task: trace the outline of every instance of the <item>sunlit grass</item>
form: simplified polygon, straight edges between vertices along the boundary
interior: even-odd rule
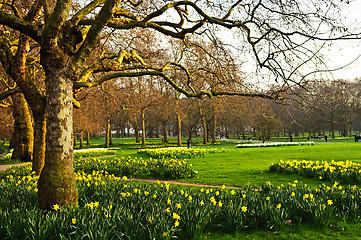
[[[338,183],[331,187],[322,185],[317,188],[312,188],[295,180],[288,185],[274,186],[268,182],[259,187],[245,186],[241,189],[228,189],[224,186],[220,188],[202,188],[192,189],[173,186],[167,183],[141,184],[130,181],[125,177],[117,177],[104,172],[95,171],[90,174],[80,171],[75,172],[79,193],[79,205],[75,207],[65,207],[54,204],[51,212],[43,212],[37,208],[37,183],[38,177],[30,173],[30,166],[11,170],[0,182],[0,236],[15,239],[57,239],[61,238],[70,239],[86,238],[95,239],[113,239],[121,236],[125,239],[171,239],[175,236],[179,239],[200,239],[207,233],[216,233],[233,234],[249,229],[268,229],[276,232],[284,227],[285,223],[297,225],[303,223],[316,225],[320,227],[336,224],[341,221],[352,221],[360,217],[360,210],[361,190],[355,186],[339,188]],[[28,174],[23,175],[27,170]]]
[[[211,147],[228,149],[226,152],[210,154],[186,160],[188,165],[192,164],[192,170],[198,171],[194,178],[181,179],[181,181],[230,186],[235,185],[243,188],[239,190],[223,189],[177,187],[167,184],[151,184],[137,183],[122,179],[122,173],[110,174],[102,166],[111,166],[120,159],[130,159],[141,164],[152,160],[144,154],[138,154],[136,149],[128,149],[116,150],[117,157],[107,158],[92,158],[83,161],[84,166],[77,169],[77,179],[80,199],[78,208],[60,208],[44,215],[36,206],[36,177],[30,175],[30,169],[24,170],[15,168],[7,172],[8,178],[3,174],[4,183],[0,183],[0,207],[0,237],[3,233],[10,235],[12,239],[23,239],[25,235],[31,233],[30,238],[41,239],[63,238],[74,239],[84,236],[115,238],[119,232],[123,239],[169,239],[175,235],[180,239],[219,239],[241,239],[245,238],[268,239],[290,238],[299,239],[357,239],[359,231],[353,231],[354,226],[359,226],[360,212],[359,206],[360,198],[360,187],[348,186],[346,181],[335,182],[325,179],[311,178],[297,174],[270,172],[268,168],[271,164],[296,160],[327,162],[350,161],[361,164],[360,153],[360,145],[356,143],[320,143],[313,146],[307,146],[248,149],[235,149],[235,144],[229,143]],[[91,166],[95,168],[84,171],[86,166]],[[20,219],[15,221],[11,224],[9,219]],[[106,151],[98,156],[108,155]],[[264,184],[268,181],[276,185]],[[290,220],[292,225],[284,224]],[[248,188],[247,183],[253,185]],[[13,208],[4,208],[5,205]]]

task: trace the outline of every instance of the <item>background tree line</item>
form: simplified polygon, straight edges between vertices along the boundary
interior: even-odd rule
[[[329,137],[342,136],[350,136],[361,131],[361,79],[348,80],[320,81],[310,82],[306,89],[300,88],[291,93],[281,102],[277,103],[273,101],[262,99],[251,99],[244,97],[227,96],[201,99],[185,98],[169,90],[151,84],[151,79],[143,78],[126,80],[126,84],[119,82],[107,83],[100,87],[92,89],[88,92],[83,92],[79,99],[82,107],[74,110],[74,139],[80,141],[80,148],[89,143],[89,137],[105,137],[105,146],[112,146],[112,138],[135,137],[136,142],[145,144],[145,138],[162,137],[164,142],[169,142],[168,137],[179,138],[178,144],[181,145],[181,138],[187,137],[202,136],[205,143],[214,141],[220,137],[229,138],[247,139],[251,137],[264,140],[274,137],[294,135],[311,138],[330,133]],[[13,129],[16,129],[16,111],[14,102],[10,100],[3,101],[0,110],[1,117],[0,134],[2,140],[10,139],[16,141]]]

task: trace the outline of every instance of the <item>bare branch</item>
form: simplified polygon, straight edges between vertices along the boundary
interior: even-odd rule
[[[69,0],[58,0],[56,4],[55,8],[51,15],[49,17],[47,22],[46,23],[42,34],[43,38],[43,39],[47,42],[43,44],[52,44],[48,41],[51,41],[57,37],[68,15],[71,3],[71,1]]]
[[[74,25],[79,24],[77,23],[85,17],[85,16],[91,12],[97,7],[105,2],[107,0],[94,0],[88,4],[82,9],[75,14],[70,21]]]
[[[8,97],[18,93],[22,93],[21,92],[20,88],[16,87],[16,88],[9,89],[1,93],[0,94],[0,100],[3,100]]]
[[[40,40],[39,36],[37,36],[38,27],[25,20],[19,18],[15,16],[9,14],[1,10],[0,11],[0,24],[2,24],[14,29],[30,37],[34,40],[38,42],[40,42]]]
[[[100,33],[109,22],[112,17],[115,10],[119,3],[119,0],[106,0],[106,1],[98,15],[95,20],[92,24],[85,39],[83,43],[76,53],[72,59],[72,63],[70,64],[73,69],[81,69],[81,66],[84,62],[91,51],[96,47],[99,42]]]

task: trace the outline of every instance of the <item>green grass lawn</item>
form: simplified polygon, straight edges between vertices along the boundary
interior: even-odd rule
[[[187,163],[192,164],[194,170],[198,172],[195,178],[190,178],[177,180],[192,183],[196,183],[216,185],[237,186],[241,187],[247,184],[258,186],[268,181],[275,185],[287,184],[297,179],[297,180],[312,186],[316,187],[323,183],[331,186],[333,182],[322,181],[318,179],[313,179],[297,175],[282,174],[269,171],[269,165],[280,160],[288,161],[286,160],[339,161],[344,161],[349,160],[357,163],[361,163],[361,143],[355,143],[350,139],[341,139],[340,141],[330,142],[318,141],[315,145],[307,146],[270,147],[262,148],[234,148],[237,143],[225,142],[219,144],[202,146],[206,148],[223,148],[229,150],[222,153],[208,154],[202,157],[187,159]],[[245,230],[235,235],[228,235],[217,233],[205,234],[202,239],[227,239],[231,240],[240,239],[361,239],[359,232],[361,225],[361,220],[358,219],[351,223],[347,222],[336,222],[333,227],[324,226],[323,228],[306,223],[301,225],[295,223],[292,225],[285,225],[278,229],[273,229],[267,228],[251,230]],[[150,158],[145,154],[138,154],[138,149],[133,148],[134,146],[139,147],[139,144],[134,144],[134,139],[114,139],[114,143],[113,147],[121,147],[120,156],[145,159]],[[160,139],[147,139],[148,145],[156,145],[163,146]],[[104,139],[92,140],[92,144],[99,147],[104,144]],[[194,139],[194,143],[191,147],[199,147],[198,144],[201,145],[201,139]],[[171,139],[171,145],[176,143],[175,139]]]
[[[190,159],[188,161],[198,173],[196,178],[192,179],[186,179],[185,181],[189,182],[218,185],[226,184],[224,185],[242,186],[249,183],[253,185],[258,185],[263,184],[266,180],[276,185],[285,184],[296,179],[301,180],[305,183],[312,185],[318,185],[320,181],[317,181],[296,175],[284,175],[277,173],[269,172],[268,168],[270,164],[283,160],[291,160],[336,161],[343,161],[350,160],[354,162],[361,163],[361,144],[355,143],[319,143],[311,146],[298,146],[278,147],[256,148],[235,148],[233,144],[222,145],[217,147],[223,147],[230,150],[224,153],[218,153],[205,156],[207,157]]]
[[[229,151],[222,153],[209,154],[204,157],[194,158],[187,160],[198,173],[195,178],[181,180],[186,182],[216,185],[243,186],[249,183],[253,185],[260,185],[267,181],[269,181],[275,185],[286,184],[295,180],[300,180],[309,185],[318,186],[320,181],[297,175],[289,175],[270,172],[268,168],[273,163],[283,160],[288,160],[339,161],[344,161],[349,160],[357,163],[361,163],[361,143],[355,143],[350,141],[353,139],[343,139],[342,141],[336,142],[318,142],[314,145],[258,148],[234,148],[237,143],[227,142],[217,142],[221,144],[202,146],[202,147],[217,148],[223,148]],[[137,154],[138,149],[132,149],[135,144],[135,138],[124,138],[122,139],[113,139],[114,143],[113,147],[121,147],[123,150],[122,156],[130,156],[133,158],[137,157],[148,158],[147,154]],[[146,143],[161,144],[161,138],[146,139]],[[104,143],[104,139],[96,139],[92,141],[92,145],[100,145]],[[201,144],[201,139],[194,139],[192,147],[200,147],[195,145]],[[174,145],[177,139],[170,139],[170,145]]]
[[[240,239],[261,240],[265,239],[278,240],[282,239],[289,240],[289,239],[296,240],[328,240],[332,239],[343,240],[361,240],[360,230],[361,224],[360,222],[350,224],[341,222],[337,226],[321,228],[312,226],[308,224],[296,225],[285,225],[280,229],[276,231],[268,229],[251,230],[251,231],[246,230],[240,233],[233,235],[214,233],[210,233],[204,236],[203,240],[236,240]]]
[[[314,145],[308,146],[269,147],[265,148],[235,148],[236,144],[228,143],[208,147],[227,148],[228,152],[223,153],[209,154],[204,157],[194,158],[187,160],[198,173],[195,178],[180,180],[185,182],[218,185],[244,186],[249,183],[253,185],[260,185],[267,181],[269,181],[275,185],[287,184],[297,179],[311,186],[318,186],[323,183],[331,186],[334,182],[327,182],[316,179],[311,179],[303,176],[282,174],[270,172],[268,168],[270,164],[283,160],[287,160],[338,161],[344,161],[349,160],[357,163],[361,163],[361,144],[352,142],[350,139],[336,142],[330,142],[326,143],[321,140]],[[347,223],[343,222],[337,223],[337,227],[329,227],[321,228],[306,224],[299,225],[285,226],[278,230],[262,229],[248,231],[246,230],[235,235],[227,235],[214,233],[205,235],[203,239],[227,239],[231,240],[240,239],[344,239],[361,239],[359,232],[361,225],[360,220],[352,223]],[[129,150],[125,150],[124,154],[135,154]],[[144,159],[148,156],[141,155]]]

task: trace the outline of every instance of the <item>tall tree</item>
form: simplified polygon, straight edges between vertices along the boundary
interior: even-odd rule
[[[24,96],[20,93],[11,96],[13,104],[12,106],[13,110],[12,109],[14,120],[14,133],[12,141],[14,142],[14,147],[12,155],[12,159],[19,160],[23,162],[32,162],[33,156],[33,130],[31,117],[29,108]]]
[[[73,89],[98,85],[105,81],[119,77],[156,76],[163,79],[178,91],[189,97],[213,96],[226,94],[263,97],[268,98],[279,98],[281,93],[289,88],[296,79],[294,74],[300,72],[305,64],[320,63],[316,57],[319,49],[314,49],[310,42],[332,39],[349,38],[355,37],[336,19],[331,19],[334,8],[342,7],[343,2],[335,1],[312,1],[313,5],[305,7],[295,0],[287,1],[266,1],[228,2],[219,5],[208,2],[179,1],[164,3],[160,1],[148,2],[140,2],[109,0],[94,0],[78,9],[74,6],[81,2],[66,0],[56,0],[53,7],[43,0],[34,0],[30,8],[25,5],[21,5],[22,1],[12,1],[9,8],[0,10],[0,24],[19,31],[23,49],[16,60],[15,64],[22,63],[30,41],[35,41],[40,49],[40,61],[45,73],[47,125],[45,163],[39,179],[38,194],[39,206],[48,208],[55,204],[77,204],[77,192],[73,169],[72,119],[73,107]],[[187,36],[197,32],[200,38],[212,36],[207,30],[212,24],[227,29],[235,29],[240,35],[239,42],[248,46],[248,50],[254,55],[255,63],[262,68],[268,69],[281,84],[280,88],[273,94],[232,88],[222,92],[211,85],[193,87],[193,72],[186,69],[180,61],[153,65],[146,62],[133,50],[119,49],[118,53],[101,58],[96,62],[87,62],[88,58],[99,45],[102,34],[110,34],[108,29],[131,30],[137,28],[149,28],[171,38],[185,39],[187,44]],[[177,69],[186,75],[182,83],[172,79],[168,74]],[[22,12],[26,12],[28,17],[23,18],[18,14],[17,8],[22,8]],[[25,95],[32,90],[23,87],[21,92]],[[324,37],[328,29],[331,35]],[[304,78],[300,78],[297,83],[301,84]],[[178,18],[167,14],[176,14]],[[29,87],[29,83],[23,85]],[[107,74],[98,75],[102,72]]]

